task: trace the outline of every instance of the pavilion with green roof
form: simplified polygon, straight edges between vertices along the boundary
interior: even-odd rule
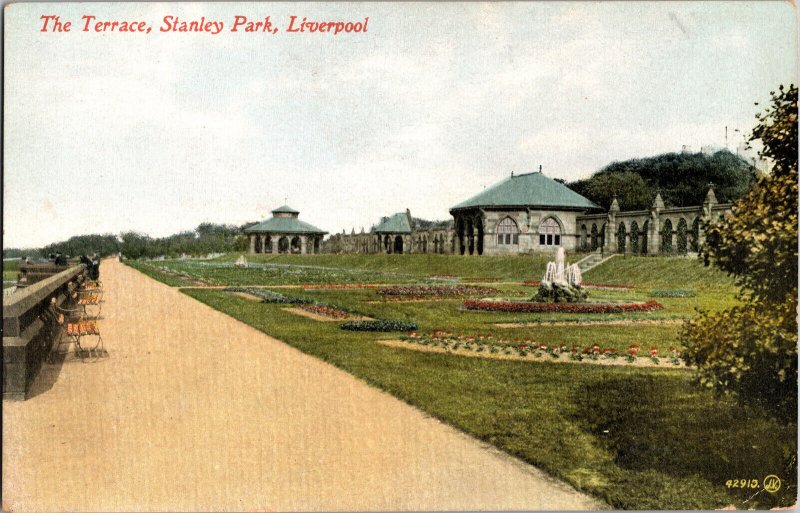
[[[449,211],[454,218],[458,252],[463,255],[505,254],[552,251],[562,246],[567,251],[577,249],[579,237],[576,226],[577,217],[587,212],[602,211],[601,207],[562,184],[540,173],[536,172],[511,176],[476,195],[452,207]]]
[[[384,252],[389,253],[403,254],[405,248],[410,248],[410,238],[413,228],[413,221],[409,211],[394,214],[391,216],[382,218],[381,222],[370,231],[376,236],[377,247],[382,248]]]
[[[299,211],[292,209],[287,204],[272,211],[273,217],[245,228],[244,232],[249,238],[249,250],[250,254],[263,253],[269,253],[273,254],[286,253],[305,254],[310,253],[315,254],[320,252],[323,238],[326,232],[306,222],[299,220]]]

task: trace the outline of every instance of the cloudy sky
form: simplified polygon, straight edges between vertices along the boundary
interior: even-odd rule
[[[543,168],[545,175],[569,180],[585,177],[612,161],[725,142],[725,125],[748,132],[771,89],[796,81],[797,47],[795,9],[782,2],[631,2],[613,3],[540,3],[164,4],[14,4],[5,9],[4,200],[4,247],[35,247],[83,233],[117,233],[133,229],[160,237],[207,222],[239,224],[263,219],[284,202],[301,211],[301,218],[330,232],[368,227],[383,216],[409,208],[417,218],[447,219],[449,207],[509,175]],[[317,21],[369,20],[367,34],[287,34],[290,15]],[[153,30],[148,34],[82,32],[82,15],[94,15],[99,20],[146,21]],[[221,34],[159,32],[164,15],[190,21],[203,17],[226,23]],[[236,14],[255,21],[267,17],[280,29],[277,34],[229,32]],[[74,24],[70,33],[42,32],[41,15],[55,15]]]

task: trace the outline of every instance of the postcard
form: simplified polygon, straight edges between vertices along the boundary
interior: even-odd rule
[[[8,3],[4,5],[3,160],[3,511],[501,511],[791,509],[797,505],[797,210],[797,8],[793,2],[540,2],[220,2]]]

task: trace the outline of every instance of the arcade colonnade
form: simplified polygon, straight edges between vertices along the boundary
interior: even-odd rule
[[[249,252],[252,254],[317,254],[321,253],[323,235],[314,235],[283,233],[261,233],[261,234],[249,234]]]

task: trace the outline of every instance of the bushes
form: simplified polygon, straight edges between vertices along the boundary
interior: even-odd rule
[[[341,329],[351,331],[389,332],[395,331],[404,332],[413,331],[418,329],[418,325],[413,322],[394,320],[377,320],[373,321],[358,321],[346,322],[341,325]]]

